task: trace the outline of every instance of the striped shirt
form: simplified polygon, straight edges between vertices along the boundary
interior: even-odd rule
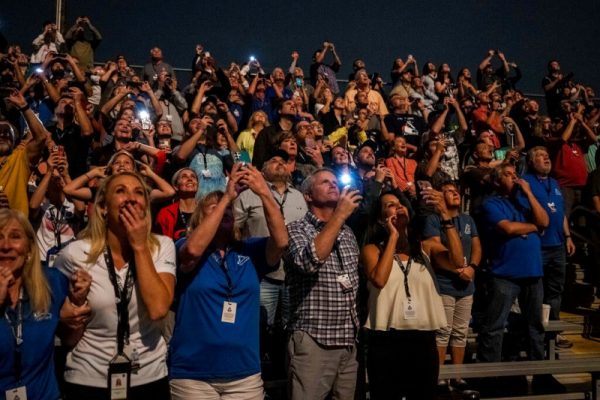
[[[292,331],[299,330],[307,332],[316,342],[324,346],[351,346],[355,344],[359,322],[357,314],[357,292],[359,284],[358,262],[359,250],[355,236],[350,228],[345,224],[339,233],[334,248],[325,260],[321,260],[317,257],[314,239],[326,224],[309,211],[304,218],[288,224],[289,246],[285,259],[286,282],[290,295],[290,317],[288,328]],[[347,274],[348,288],[345,290],[340,282]]]

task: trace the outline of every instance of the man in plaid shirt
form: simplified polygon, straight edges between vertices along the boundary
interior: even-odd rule
[[[355,236],[345,222],[358,206],[362,198],[358,191],[346,188],[340,192],[335,174],[330,169],[319,169],[306,179],[301,188],[310,209],[305,217],[289,224],[289,249],[285,259],[286,280],[290,294],[290,311],[288,351],[290,363],[288,373],[290,399],[323,399],[332,391],[335,399],[353,399],[356,383],[357,362],[355,342],[359,324],[357,314],[357,292],[359,281],[358,269],[359,249]]]

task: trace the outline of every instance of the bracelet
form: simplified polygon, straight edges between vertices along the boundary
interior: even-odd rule
[[[18,108],[18,111],[22,113],[26,112],[29,108],[30,110],[30,106],[28,104],[26,105]]]
[[[442,225],[453,225],[453,223],[452,219],[450,219],[442,220],[441,218],[440,223]]]
[[[468,266],[474,268],[472,269],[476,269],[480,266],[474,263],[470,263],[469,265],[468,263]]]
[[[571,236],[569,233],[568,235],[564,235],[564,236],[566,239],[571,238]]]
[[[443,224],[445,225],[441,225],[441,228],[445,230],[448,229],[454,228],[456,227],[452,224]]]

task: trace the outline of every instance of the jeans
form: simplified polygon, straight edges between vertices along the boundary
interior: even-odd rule
[[[478,360],[485,362],[497,362],[501,361],[504,330],[513,302],[518,296],[523,321],[526,325],[526,331],[529,337],[529,348],[528,354],[530,360],[542,360],[544,356],[544,329],[542,323],[543,284],[541,278],[508,279],[492,276],[489,282],[489,301],[482,328],[478,338]]]
[[[267,327],[272,328],[274,325],[278,307],[280,307],[282,326],[285,326],[287,322],[289,309],[289,291],[283,282],[275,284],[273,280],[263,279],[260,284],[260,297],[261,317],[263,324],[266,323]]]
[[[566,251],[563,245],[542,248],[542,258],[544,275],[543,280],[544,293],[543,300],[544,304],[549,304],[551,307],[550,320],[559,320],[561,304],[562,294],[564,290],[566,270]]]

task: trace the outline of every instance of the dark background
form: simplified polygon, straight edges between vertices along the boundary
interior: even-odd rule
[[[393,59],[413,54],[419,62],[419,69],[428,59],[436,63],[449,62],[454,76],[462,66],[470,67],[473,73],[488,50],[498,48],[505,52],[507,59],[519,63],[525,76],[518,86],[528,93],[541,93],[540,81],[545,74],[547,61],[553,58],[560,60],[564,72],[575,72],[575,81],[592,85],[596,90],[600,90],[600,78],[597,67],[600,60],[600,24],[600,2],[592,0],[570,2],[553,0],[513,0],[411,1],[277,1],[262,0],[247,2],[228,0],[210,2],[186,0],[167,1],[163,0],[129,1],[120,0],[86,1],[67,0],[66,31],[78,15],[88,15],[105,39],[96,52],[96,60],[103,61],[120,53],[125,54],[131,64],[147,63],[150,48],[156,44],[163,49],[165,60],[176,67],[189,68],[196,43],[201,43],[222,66],[232,61],[243,62],[253,54],[269,72],[275,64],[288,68],[291,50],[298,50],[301,56],[299,63],[307,76],[312,54],[324,40],[334,41],[343,64],[339,78],[347,78],[353,59],[360,57],[366,60],[368,72],[380,72],[387,81]],[[55,17],[54,0],[0,0],[0,29],[11,43],[20,43],[26,52],[31,52],[31,41],[41,32],[43,21]]]

